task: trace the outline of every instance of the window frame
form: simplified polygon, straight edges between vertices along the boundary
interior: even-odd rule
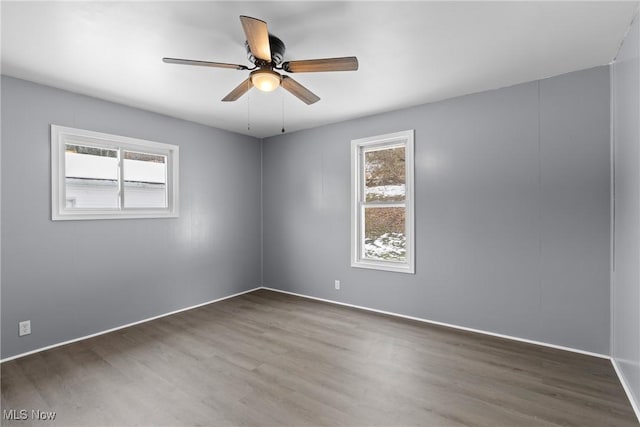
[[[414,129],[393,133],[351,140],[351,267],[415,274],[414,195]],[[405,146],[405,199],[404,203],[405,211],[406,262],[399,262],[369,259],[363,257],[364,231],[364,216],[365,206],[372,206],[376,203],[365,203],[364,192],[364,154],[367,149],[376,148],[392,148],[398,146]],[[388,203],[389,207],[397,207],[397,203]]]
[[[52,221],[65,220],[121,219],[144,218],[172,218],[179,217],[179,147],[175,145],[68,127],[51,124],[51,217]],[[103,208],[73,209],[66,208],[65,151],[66,144],[71,144],[116,150],[118,151],[118,180],[120,207],[108,209]],[[124,150],[166,156],[167,162],[166,168],[167,204],[167,208],[125,208],[124,203],[124,171],[122,166]]]

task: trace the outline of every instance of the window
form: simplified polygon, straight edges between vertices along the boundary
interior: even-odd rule
[[[410,273],[414,273],[414,228],[413,195],[414,191],[413,172],[413,153],[414,131],[410,130],[391,134],[355,140],[351,141],[352,209],[351,234],[351,266],[358,267]]]
[[[95,132],[51,125],[52,220],[71,220],[92,219],[178,217],[178,146]]]

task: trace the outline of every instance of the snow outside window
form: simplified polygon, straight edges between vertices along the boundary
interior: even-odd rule
[[[414,226],[413,197],[413,130],[355,140],[351,142],[352,193],[351,266],[409,273],[414,273],[414,241],[413,230]]]
[[[178,146],[52,125],[51,129],[52,169],[52,220],[178,217]]]

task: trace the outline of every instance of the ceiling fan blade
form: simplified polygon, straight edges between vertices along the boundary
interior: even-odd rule
[[[163,62],[173,64],[191,65],[212,67],[219,68],[235,69],[240,70],[244,70],[249,69],[245,65],[233,64],[214,62],[196,60],[192,60],[175,58],[167,58],[163,58]]]
[[[288,61],[283,63],[282,68],[286,71],[291,73],[312,72],[343,71],[354,71],[358,69],[358,62],[357,57],[353,56],[349,57],[344,57],[308,60]]]
[[[247,78],[222,99],[223,102],[235,101],[243,95],[250,89],[254,86],[253,85],[250,79],[251,78]]]
[[[281,86],[285,89],[304,102],[308,105],[310,105],[320,100],[320,98],[316,95],[300,84],[292,78],[287,76],[282,76]]]
[[[241,21],[251,53],[257,58],[268,62],[272,61],[267,24],[263,21],[258,19],[246,16],[240,16]]]

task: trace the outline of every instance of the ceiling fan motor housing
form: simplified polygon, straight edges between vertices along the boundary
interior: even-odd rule
[[[269,42],[271,53],[272,60],[271,63],[273,66],[277,66],[281,64],[284,58],[284,54],[286,49],[284,42],[277,37],[269,33]],[[247,56],[250,62],[257,65],[263,65],[258,63],[263,62],[256,58],[251,52],[249,46],[248,41],[245,41],[245,47],[247,52]]]

